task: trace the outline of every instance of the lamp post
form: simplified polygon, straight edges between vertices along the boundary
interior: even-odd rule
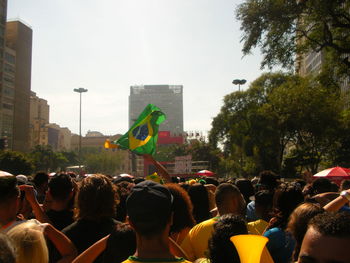
[[[246,80],[244,79],[235,79],[231,82],[235,85],[238,85],[239,87],[239,92],[240,90],[240,85],[242,85],[246,83]]]
[[[87,92],[89,90],[82,88],[78,88],[80,89],[74,89],[74,93],[75,92],[79,93],[80,97],[80,101],[79,118],[79,169],[81,172],[81,114],[82,98],[82,94],[83,92]]]

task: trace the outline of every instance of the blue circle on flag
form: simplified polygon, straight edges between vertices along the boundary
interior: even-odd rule
[[[134,137],[135,138],[139,140],[144,140],[148,137],[149,133],[149,132],[148,128],[147,123],[136,127],[132,132],[132,133]]]

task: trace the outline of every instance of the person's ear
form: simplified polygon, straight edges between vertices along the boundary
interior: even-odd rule
[[[126,223],[130,225],[132,229],[133,228],[135,230],[134,224],[132,222],[129,217],[128,215],[126,218]]]

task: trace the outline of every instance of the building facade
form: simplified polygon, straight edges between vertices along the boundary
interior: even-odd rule
[[[71,149],[71,140],[72,136],[71,132],[68,128],[64,127],[60,127],[60,126],[54,123],[51,123],[46,125],[47,131],[48,131],[47,135],[48,139],[48,143],[52,148],[55,151],[70,151]]]
[[[130,86],[129,105],[129,128],[133,124],[145,107],[149,104],[154,104],[163,111],[166,115],[166,120],[160,125],[159,130],[162,131],[169,131],[173,135],[179,135],[183,133],[183,85],[141,85],[139,86]]]
[[[11,143],[12,127],[13,127],[12,123],[13,119],[13,110],[3,110],[3,103],[6,99],[3,90],[3,70],[4,72],[2,65],[4,64],[5,52],[5,32],[6,28],[7,10],[7,0],[0,0],[0,66],[0,121],[0,139],[8,138]]]
[[[49,106],[46,100],[40,98],[33,92],[31,92],[30,103],[30,149],[34,148],[37,145],[48,145],[48,129],[47,125],[49,124]]]
[[[16,76],[15,72],[16,60],[16,52],[9,48],[5,47],[3,62],[2,82],[1,84],[2,88],[1,97],[1,136],[6,137],[7,143],[7,148],[12,150],[13,142],[13,137],[14,115],[15,91],[15,80]]]
[[[20,21],[11,21],[6,23],[5,38],[5,45],[7,47],[15,52],[15,68],[14,89],[13,130],[12,149],[18,151],[27,152],[30,147],[29,141],[30,131],[30,102],[31,80],[32,49],[32,29]]]

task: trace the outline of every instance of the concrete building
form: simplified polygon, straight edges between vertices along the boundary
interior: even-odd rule
[[[0,66],[0,122],[0,138],[7,137],[12,142],[11,137],[8,137],[12,135],[12,131],[13,123],[12,125],[13,114],[13,110],[3,109],[4,94],[3,89],[3,82],[4,70],[2,66]],[[0,0],[0,65],[3,65],[5,56],[5,34],[7,14],[7,0]]]
[[[37,145],[48,145],[48,129],[47,125],[49,124],[49,106],[46,100],[38,97],[35,92],[31,92],[30,103],[30,149],[34,148]]]
[[[1,135],[7,138],[7,149],[12,149],[13,143],[13,137],[14,115],[15,91],[15,80],[16,76],[15,72],[16,60],[16,52],[9,48],[5,47],[5,52],[4,52],[2,80],[1,87],[2,85],[1,94],[1,118],[0,116],[1,122],[0,126],[1,128]]]
[[[311,74],[319,74],[322,68],[323,56],[322,52],[309,51],[306,55],[302,56],[300,55],[298,56],[296,70],[299,75],[304,76]]]
[[[153,104],[160,108],[166,115],[166,119],[160,126],[159,131],[169,131],[173,135],[178,135],[183,133],[183,85],[140,85],[138,86],[130,86],[129,105],[129,128],[132,125],[139,115],[148,104]]]
[[[6,23],[5,40],[5,45],[16,53],[15,60],[14,99],[13,131],[13,145],[12,149],[14,150],[26,152],[29,150],[29,131],[30,101],[31,79],[32,48],[32,29],[20,21],[11,21]]]
[[[70,151],[71,149],[71,139],[72,135],[70,130],[68,128],[64,127],[63,128],[58,125],[54,123],[51,123],[46,125],[48,132],[48,144],[51,145],[53,150],[56,151]]]

